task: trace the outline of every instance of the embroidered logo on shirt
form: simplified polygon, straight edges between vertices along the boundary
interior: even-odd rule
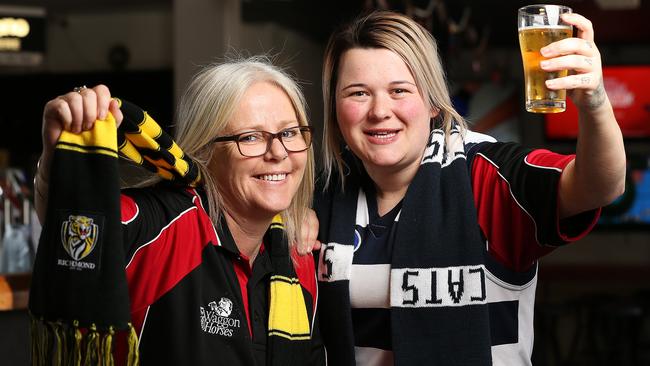
[[[359,225],[355,225],[354,237],[354,241],[353,245],[354,249],[353,251],[356,252],[360,247],[363,241],[361,233],[364,229],[364,228]]]
[[[201,328],[204,332],[228,337],[232,337],[233,332],[236,328],[240,328],[241,324],[240,320],[230,318],[233,308],[233,304],[231,300],[223,296],[218,303],[216,301],[212,301],[207,305],[207,309],[201,306],[200,308],[201,324]]]

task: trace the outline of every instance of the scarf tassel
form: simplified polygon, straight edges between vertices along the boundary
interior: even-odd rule
[[[32,366],[115,366],[114,351],[115,330],[112,326],[101,332],[94,323],[85,330],[81,329],[77,320],[71,325],[59,321],[55,322],[36,318],[31,316],[31,325],[32,342],[31,346]],[[126,336],[128,351],[126,362],[127,366],[139,366],[139,356],[137,335],[131,323]]]
[[[127,366],[135,366],[139,365],[139,357],[138,338],[135,329],[131,323],[129,323],[129,332],[127,341],[128,343],[128,353]]]
[[[85,335],[86,339],[85,356],[83,364],[85,366],[91,366],[99,364],[100,344],[100,338],[95,324],[94,323],[89,327],[87,335]]]

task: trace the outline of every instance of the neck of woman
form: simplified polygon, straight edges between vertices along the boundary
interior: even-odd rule
[[[265,234],[271,224],[272,218],[266,219],[254,219],[231,214],[228,210],[224,210],[224,214],[228,227],[238,249],[242,254],[249,258],[249,264],[252,265],[259,251]]]
[[[413,166],[398,168],[397,170],[381,169],[370,169],[366,166],[366,171],[372,180],[376,189],[377,195],[377,206],[379,215],[382,216],[394,208],[405,196],[411,182],[412,182],[419,167],[419,164]]]

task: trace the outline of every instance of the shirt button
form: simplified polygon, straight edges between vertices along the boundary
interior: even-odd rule
[[[260,317],[258,312],[254,312],[254,322],[259,323],[260,321]]]

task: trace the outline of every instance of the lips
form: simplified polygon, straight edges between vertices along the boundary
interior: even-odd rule
[[[397,135],[400,133],[401,129],[374,129],[370,130],[366,130],[362,133],[369,137],[370,141],[376,144],[387,144],[391,143],[397,139]]]

